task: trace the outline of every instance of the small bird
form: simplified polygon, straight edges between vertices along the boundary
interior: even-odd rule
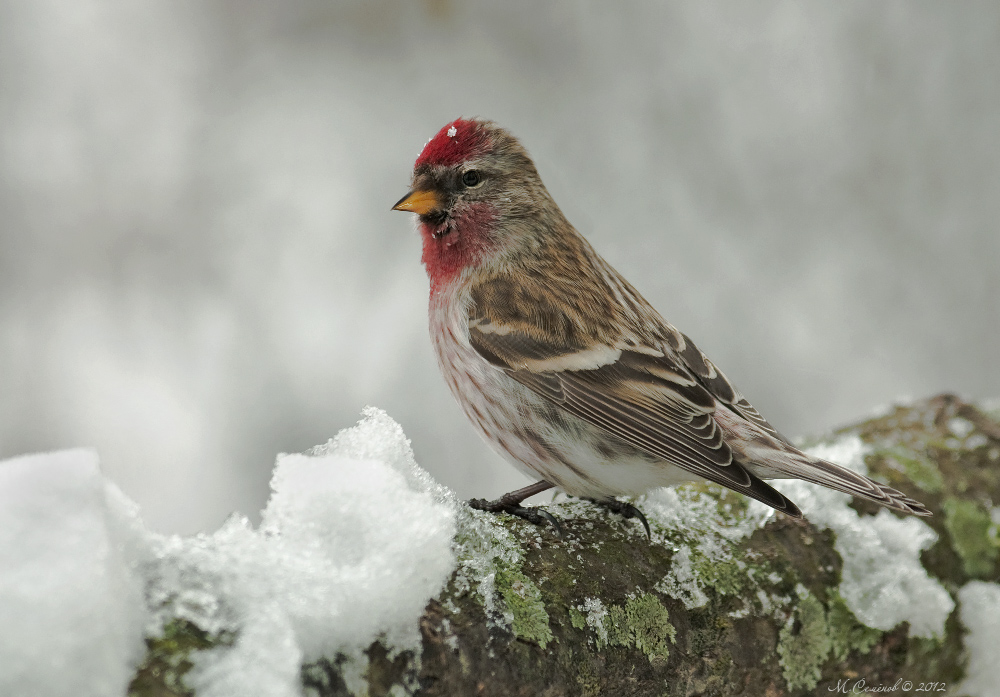
[[[792,517],[803,515],[794,503],[762,480],[789,477],[819,484],[908,514],[931,515],[921,503],[859,474],[804,453],[779,434],[689,338],[671,325],[573,228],[549,194],[527,152],[509,132],[490,121],[460,118],[444,126],[425,146],[415,162],[411,190],[392,209],[416,213],[430,287],[429,330],[441,372],[458,403],[484,439],[507,460],[538,482],[491,501],[473,499],[469,505],[481,510],[509,512],[536,523],[556,520],[543,509],[521,506],[525,498],[554,487],[572,496],[588,499],[649,526],[639,510],[615,497],[641,494],[655,487],[708,480],[760,501]]]

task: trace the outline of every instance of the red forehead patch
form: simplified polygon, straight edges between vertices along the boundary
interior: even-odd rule
[[[448,166],[460,163],[475,155],[482,155],[488,147],[487,134],[483,124],[476,121],[459,118],[443,127],[423,148],[415,163],[415,167],[425,164]]]

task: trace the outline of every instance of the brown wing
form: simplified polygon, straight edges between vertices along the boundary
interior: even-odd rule
[[[728,379],[687,336],[670,326],[668,330],[677,335],[678,355],[683,363],[706,389],[720,402],[736,413],[771,435],[792,446],[792,443],[775,429],[734,386]]]
[[[598,344],[566,346],[549,335],[540,324],[506,321],[501,324],[478,316],[470,321],[470,340],[474,349],[487,361],[506,372],[512,378],[581,419],[666,462],[761,501],[791,515],[801,515],[795,505],[734,460],[732,452],[723,439],[722,429],[712,416],[718,404],[712,393],[683,365],[671,359],[668,353],[651,348],[606,346]],[[565,317],[545,324],[558,327]]]

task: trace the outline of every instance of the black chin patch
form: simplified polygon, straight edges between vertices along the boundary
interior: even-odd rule
[[[422,223],[438,226],[444,223],[447,218],[447,213],[442,210],[438,210],[419,216]]]
[[[449,223],[449,215],[443,210],[436,210],[420,216],[421,222],[435,229],[431,234],[434,239],[440,239],[448,234],[452,231]]]

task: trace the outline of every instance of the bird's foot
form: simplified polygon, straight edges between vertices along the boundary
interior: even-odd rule
[[[630,503],[611,498],[605,499],[599,499],[584,497],[582,498],[613,513],[620,515],[626,519],[638,519],[644,528],[647,535],[647,539],[651,540],[651,531],[647,520],[643,513],[636,507]]]
[[[497,513],[507,513],[521,518],[535,525],[541,525],[545,523],[551,524],[558,535],[562,538],[562,529],[555,517],[545,510],[538,507],[523,507],[520,501],[507,494],[494,501],[488,501],[484,499],[472,499],[468,501],[468,505],[475,510]]]

